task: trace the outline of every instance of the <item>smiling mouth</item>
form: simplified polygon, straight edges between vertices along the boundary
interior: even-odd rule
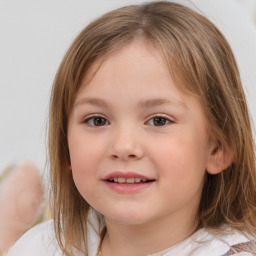
[[[151,182],[154,180],[150,180],[136,177],[137,178],[128,178],[120,177],[116,177],[114,178],[110,178],[106,180],[109,182],[123,184],[133,184],[146,183]]]

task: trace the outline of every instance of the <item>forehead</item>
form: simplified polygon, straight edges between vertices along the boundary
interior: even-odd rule
[[[93,98],[98,97],[111,99],[111,97],[122,98],[125,100],[135,101],[139,98],[151,102],[156,99],[163,99],[165,96],[169,101],[176,102],[180,105],[184,105],[182,94],[174,82],[170,74],[169,68],[166,63],[160,50],[142,41],[135,41],[117,51],[93,64],[90,69],[83,78],[80,89],[75,100],[75,106],[79,102],[88,102],[88,98]],[[85,101],[82,98],[88,97]]]
[[[105,52],[101,53],[91,65],[85,71],[81,84],[81,86],[89,83],[102,67],[106,66],[106,63],[111,65],[114,67],[119,65],[121,61],[124,66],[125,64],[129,65],[129,61],[132,54],[136,63],[140,59],[144,57],[149,54],[156,59],[155,60],[163,65],[167,65],[167,63],[164,63],[164,57],[161,51],[149,41],[142,39],[135,39],[131,42],[122,44],[122,46],[114,45],[109,49]],[[118,58],[118,65],[116,61]]]
[[[116,77],[119,77],[118,70],[120,65],[128,70],[132,65],[134,71],[139,70],[145,67],[149,67],[147,60],[149,59],[153,60],[155,66],[161,66],[165,76],[169,75],[175,83],[178,90],[183,93],[195,95],[192,89],[185,85],[182,73],[177,68],[176,61],[172,58],[175,54],[173,52],[172,56],[168,55],[160,46],[149,40],[142,38],[137,38],[132,41],[127,43],[120,47],[116,47],[114,46],[105,53],[104,53],[93,62],[85,72],[81,81],[78,92],[81,88],[90,84],[90,82],[104,70],[104,78],[108,77],[116,71]],[[127,81],[129,81],[129,77]]]
[[[108,80],[112,82],[112,83],[116,83],[115,86],[119,85],[118,82],[122,80],[122,84],[120,84],[123,88],[128,86],[131,81],[138,83],[138,86],[146,80],[149,80],[158,75],[158,79],[165,76],[165,77],[170,76],[168,68],[165,62],[161,52],[156,48],[149,44],[141,40],[136,40],[124,46],[121,49],[115,50],[104,56],[100,58],[94,63],[91,66],[87,71],[83,78],[80,86],[81,88],[86,87],[96,86],[98,89],[105,86]],[[157,86],[158,81],[155,81],[155,85]]]
[[[204,119],[203,109],[199,101],[191,95],[185,94],[180,91],[178,86],[172,78],[169,68],[164,59],[161,52],[157,49],[139,42],[134,42],[115,52],[102,61],[94,65],[88,74],[86,74],[81,84],[80,90],[77,94],[74,104],[74,109],[82,109],[84,106],[92,111],[109,111],[108,113],[118,116],[125,114],[125,116],[134,116],[134,113],[145,113],[142,111],[170,111],[170,109],[175,112],[183,113],[184,116],[191,116],[189,119],[196,115],[200,116]]]

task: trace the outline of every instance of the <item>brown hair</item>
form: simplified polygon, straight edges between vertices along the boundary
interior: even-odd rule
[[[199,227],[210,229],[218,229],[223,223],[235,229],[252,235],[255,231],[256,215],[256,185],[255,152],[247,106],[236,62],[227,41],[217,28],[206,18],[192,10],[179,4],[162,1],[125,7],[107,13],[87,26],[77,37],[67,52],[57,72],[52,91],[50,109],[49,134],[49,144],[50,166],[52,189],[52,200],[55,230],[60,247],[65,255],[72,255],[72,248],[76,248],[86,253],[87,249],[86,238],[87,230],[85,225],[90,207],[77,190],[69,170],[70,159],[67,138],[67,122],[76,94],[79,89],[81,80],[95,62],[104,59],[112,53],[136,39],[141,39],[151,44],[162,52],[173,78],[185,90],[196,95],[201,103],[210,127],[210,133],[220,148],[230,148],[233,158],[233,162],[227,169],[215,175],[207,174],[198,213]]]

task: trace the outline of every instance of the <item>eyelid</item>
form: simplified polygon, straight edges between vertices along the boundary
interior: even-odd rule
[[[82,119],[82,123],[83,123],[89,126],[90,127],[102,127],[100,126],[90,125],[89,122],[91,120],[94,118],[100,117],[101,118],[105,119],[107,123],[108,126],[110,123],[107,118],[106,119],[103,115],[99,114],[91,114],[87,116]],[[101,126],[105,126],[107,125],[103,125]]]
[[[82,119],[82,123],[84,123],[91,127],[100,127],[100,126],[90,125],[89,122],[91,120],[98,117],[102,118],[106,120],[107,124],[101,126],[104,126],[111,124],[110,123],[106,117],[103,116],[105,115],[99,114],[90,114]],[[155,118],[160,117],[165,119],[169,122],[163,126],[167,126],[165,125],[169,124],[175,123],[175,120],[169,116],[165,114],[157,113],[159,114],[154,114],[147,118],[147,121],[144,123],[146,124],[151,120]]]
[[[159,113],[160,114],[154,114],[149,117],[146,122],[147,123],[151,120],[155,118],[159,117],[163,118],[167,120],[169,124],[175,123],[175,122],[174,118],[170,118],[172,117],[165,115],[167,114],[163,114]]]

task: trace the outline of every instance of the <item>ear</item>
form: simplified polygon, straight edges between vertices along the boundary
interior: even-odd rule
[[[220,143],[213,143],[210,145],[209,152],[209,153],[206,165],[206,171],[210,174],[214,175],[219,173],[226,169],[227,168],[232,164],[232,152],[229,146],[228,145],[224,145]]]

